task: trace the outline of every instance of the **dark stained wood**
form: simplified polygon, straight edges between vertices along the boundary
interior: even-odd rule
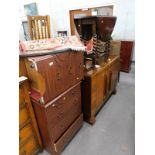
[[[82,96],[83,102],[82,100],[83,107],[83,111],[85,120],[92,124],[95,123],[95,116],[96,114],[108,98],[111,94],[115,91],[117,82],[118,74],[120,67],[119,57],[117,56],[110,56],[107,63],[103,63],[100,68],[96,69],[92,69],[88,71],[86,71],[84,75],[84,79],[82,87],[83,88],[82,93],[83,98]]]
[[[53,99],[72,86],[79,82],[83,77],[83,53],[81,52],[73,52],[71,51],[67,52],[56,54],[46,56],[38,57],[32,57],[30,62],[30,58],[26,60],[26,66],[29,78],[30,78],[31,84],[31,88],[39,93],[40,93],[40,97],[43,97],[44,101],[43,105],[44,104],[45,104]],[[32,67],[34,63],[37,67],[37,69]]]
[[[43,141],[44,146],[48,152],[53,154],[54,155],[59,154],[64,147],[68,141],[73,135],[74,132],[78,130],[81,126],[83,119],[77,120],[82,117],[81,115],[82,111],[81,104],[81,92],[80,83],[79,83],[74,86],[70,88],[62,94],[50,102],[46,104],[39,104],[39,103],[32,99],[33,104],[39,127]],[[76,125],[72,130],[71,124],[73,124],[77,121],[78,121],[80,125]],[[63,137],[66,137],[63,141],[63,144],[62,141]],[[65,135],[66,135],[67,132],[67,138]]]
[[[75,35],[75,30],[74,21],[74,17],[79,14],[84,14],[82,15],[90,16],[91,14],[91,9],[85,10],[80,9],[78,10],[70,10],[70,23],[71,35]]]
[[[131,67],[132,52],[134,44],[134,41],[132,41],[122,40],[121,43],[120,55],[121,67],[121,71],[129,73],[128,72],[130,71]]]

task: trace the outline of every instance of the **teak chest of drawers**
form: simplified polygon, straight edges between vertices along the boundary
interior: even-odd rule
[[[31,155],[37,153],[41,148],[41,143],[40,134],[39,134],[37,125],[33,110],[29,96],[27,86],[27,82],[29,81],[22,81],[24,82],[20,82],[19,87],[19,154],[22,155]]]
[[[120,68],[120,64],[119,57],[117,56],[110,56],[110,57],[108,62],[101,65],[100,68],[90,70],[85,72],[84,76],[83,87],[83,98],[82,96],[83,102],[83,111],[85,120],[92,124],[95,122],[95,116],[96,114],[111,94],[116,92],[116,87],[119,69]]]
[[[49,55],[38,57],[32,57],[25,60],[27,70],[31,85],[31,98],[39,127],[44,146],[47,151],[53,155],[59,155],[63,149],[69,141],[79,129],[82,125],[83,121],[83,118],[81,102],[81,81],[83,78],[83,52],[66,51],[66,52]]]

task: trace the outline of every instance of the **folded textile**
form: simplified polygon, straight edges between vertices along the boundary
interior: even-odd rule
[[[38,51],[47,50],[57,50],[59,48],[66,49],[64,48],[69,48],[73,50],[78,50],[76,51],[80,50],[85,51],[86,49],[86,48],[77,36],[69,36],[65,37],[59,37],[46,39],[36,40],[26,41],[20,42],[20,51],[21,53],[28,52]]]

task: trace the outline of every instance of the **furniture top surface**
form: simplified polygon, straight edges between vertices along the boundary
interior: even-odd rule
[[[59,48],[55,50],[54,49],[52,50],[42,50],[38,51],[40,50],[35,51],[31,51],[22,53],[19,54],[19,57],[34,57],[39,56],[50,55],[60,53],[71,51],[73,51],[71,49],[66,47],[67,48]]]
[[[99,66],[101,67],[93,69],[91,68],[90,70],[86,70],[84,76],[87,77],[91,77],[96,75],[97,73],[102,72],[103,68],[104,69],[111,63],[115,60],[119,58],[119,56],[114,55],[110,55],[107,61],[108,62],[104,62]]]

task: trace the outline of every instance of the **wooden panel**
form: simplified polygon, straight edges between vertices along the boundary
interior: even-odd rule
[[[129,72],[130,70],[132,51],[134,42],[132,41],[121,41],[121,49],[120,53],[121,67],[121,71],[125,72]]]
[[[77,129],[78,131],[81,126],[82,126],[83,120],[83,114],[81,114],[77,119],[70,127],[64,134],[57,142],[55,145],[56,149],[58,152],[62,151],[62,150],[69,141],[77,131]]]
[[[38,149],[39,151],[38,146],[34,137],[32,137],[34,136],[30,137],[28,141],[25,145],[20,148],[19,153],[21,155],[31,155],[37,153]]]
[[[27,141],[29,137],[33,136],[33,129],[31,124],[30,123],[28,124],[23,128],[19,131],[19,140],[21,146],[25,141]]]
[[[22,126],[24,125],[22,124],[26,124],[25,123],[30,117],[29,118],[28,110],[25,108],[21,108],[19,112],[19,125]]]
[[[42,144],[36,121],[34,114],[34,113],[29,96],[29,89],[30,89],[29,85],[28,80],[26,80],[19,84],[19,150],[20,154],[24,154],[31,155],[38,152],[42,147]],[[24,59],[20,59],[20,67],[19,65],[20,76],[24,76],[27,75]],[[34,144],[32,150],[27,150],[27,148],[30,149],[31,142],[32,143]],[[32,142],[33,140],[35,142]]]

